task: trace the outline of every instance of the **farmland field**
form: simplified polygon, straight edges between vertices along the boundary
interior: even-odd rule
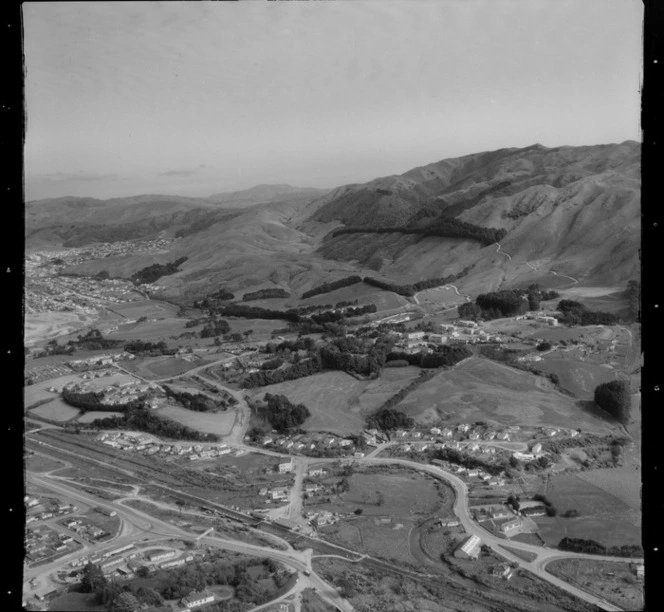
[[[404,297],[392,292],[381,290],[363,283],[357,283],[357,284],[335,290],[331,292],[314,296],[300,301],[299,305],[305,306],[314,305],[335,304],[341,301],[353,301],[357,299],[359,305],[374,303],[379,311],[390,310],[397,309],[409,303]]]
[[[537,368],[547,373],[555,374],[559,376],[561,386],[579,398],[586,399],[593,399],[595,386],[616,379],[616,372],[612,369],[586,361],[575,360],[557,353],[551,353],[538,362]]]
[[[47,390],[50,387],[59,387],[73,381],[81,382],[82,380],[79,374],[73,374],[53,379],[48,380],[24,387],[24,406],[28,409],[38,402],[50,399],[55,399],[58,395]]]
[[[109,339],[116,340],[128,340],[139,339],[154,342],[160,340],[167,341],[170,336],[177,335],[189,330],[184,327],[188,319],[169,316],[160,320],[151,322],[149,321],[128,325],[121,325],[120,329],[110,332],[106,335]]]
[[[185,373],[190,370],[214,361],[214,357],[205,358],[194,361],[190,361],[177,357],[163,356],[161,357],[151,358],[130,363],[124,364],[125,368],[149,380],[158,380],[167,378]]]
[[[89,412],[82,414],[77,420],[78,423],[90,423],[97,419],[101,419],[121,416],[123,413],[115,411],[89,411]]]
[[[548,545],[554,546],[564,537],[592,539],[606,546],[630,544],[641,544],[641,514],[639,509],[633,507],[634,503],[628,505],[618,497],[574,474],[562,474],[551,478],[546,494],[558,511],[558,517],[533,517],[539,528],[538,532]],[[566,519],[560,516],[564,511],[575,509],[581,514],[578,518]]]
[[[440,481],[409,470],[379,469],[354,473],[349,479],[349,490],[340,497],[332,497],[330,503],[311,505],[310,509],[340,512],[352,512],[361,507],[363,517],[386,517],[404,519],[419,516],[429,516],[434,513],[438,516],[452,516],[451,510],[454,500],[454,494],[451,488]]]
[[[114,304],[107,309],[122,315],[128,319],[137,319],[144,316],[150,318],[154,318],[161,319],[173,316],[177,311],[177,307],[168,303],[151,300],[143,300],[118,304]]]
[[[548,564],[546,569],[554,575],[588,590],[626,610],[642,610],[644,606],[644,600],[643,583],[638,582],[628,563],[607,561],[598,561],[583,559],[567,559],[554,561]]]
[[[254,397],[262,398],[265,393],[282,394],[295,403],[303,403],[312,414],[303,425],[303,429],[310,431],[326,431],[344,434],[352,433],[364,427],[366,416],[415,378],[419,370],[413,366],[404,368],[386,368],[379,379],[371,381],[360,381],[343,372],[327,372],[308,377],[267,386],[251,391]]]
[[[52,471],[66,467],[63,463],[44,456],[36,455],[32,455],[26,459],[26,469],[29,471],[38,473]]]
[[[543,387],[541,379],[533,374],[525,372],[485,359],[472,358],[456,366],[453,370],[443,371],[411,392],[397,407],[422,423],[433,423],[442,420],[452,424],[482,420],[490,420],[507,425],[534,426],[545,425],[567,427],[572,423],[577,427],[591,431],[611,431],[611,426],[589,408],[579,407],[574,399]]]
[[[54,421],[63,422],[69,421],[80,413],[77,409],[73,408],[60,399],[56,398],[49,402],[31,410],[30,409],[30,414]]]
[[[400,562],[414,562],[409,545],[409,534],[414,525],[412,520],[402,520],[358,518],[322,528],[321,533],[326,539],[344,546],[375,556]]]
[[[207,433],[213,433],[223,436],[228,435],[231,431],[237,414],[233,411],[214,413],[199,412],[173,406],[164,406],[153,411],[153,414],[162,417],[167,418],[202,432]]]

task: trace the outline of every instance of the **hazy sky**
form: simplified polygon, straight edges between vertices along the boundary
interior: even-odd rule
[[[580,145],[640,140],[640,105],[642,6],[638,0],[368,0],[325,2],[49,2],[24,4],[27,127],[25,161],[27,199],[73,195],[105,198],[144,193],[210,194],[269,183],[330,187],[396,173],[444,158],[506,147]]]

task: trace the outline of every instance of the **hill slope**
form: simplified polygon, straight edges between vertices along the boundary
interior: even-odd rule
[[[188,257],[180,272],[158,280],[166,297],[195,299],[224,285],[233,292],[278,286],[296,295],[321,283],[353,274],[378,276],[405,283],[453,274],[470,267],[470,272],[456,284],[470,294],[536,282],[550,286],[577,281],[588,286],[624,286],[629,279],[638,278],[640,233],[640,144],[629,141],[621,144],[549,148],[537,145],[521,149],[504,149],[441,161],[363,184],[341,186],[320,196],[320,190],[300,190],[286,186],[259,186],[249,191],[201,199],[144,196],[119,202],[79,201],[28,203],[29,240],[51,231],[60,240],[87,240],[103,227],[154,235],[157,230],[180,236],[167,254],[114,257],[76,267],[78,273],[95,273],[105,268],[113,275],[129,275],[147,265]],[[487,227],[505,231],[499,246],[478,238]],[[473,231],[433,235],[422,235],[433,227],[462,227]],[[368,231],[359,233],[337,233],[348,228]],[[267,204],[254,203],[268,197]]]

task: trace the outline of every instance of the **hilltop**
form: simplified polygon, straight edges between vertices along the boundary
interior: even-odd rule
[[[173,196],[145,196],[105,201],[75,198],[30,202],[26,208],[28,246],[46,242],[75,245],[124,234],[133,237],[177,236],[167,253],[147,257],[132,256],[112,257],[76,266],[75,273],[95,273],[104,268],[113,275],[128,276],[147,265],[188,257],[180,272],[159,280],[165,297],[194,299],[223,285],[232,291],[278,287],[297,295],[318,284],[353,274],[366,274],[404,283],[469,271],[457,284],[472,293],[533,283],[556,286],[565,275],[587,286],[622,286],[639,275],[640,209],[640,144],[629,141],[620,144],[548,148],[541,145],[503,149],[443,160],[402,173],[328,191],[277,185],[260,185],[245,191],[200,198],[180,198]]]

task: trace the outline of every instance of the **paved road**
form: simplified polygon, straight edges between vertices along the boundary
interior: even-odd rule
[[[304,551],[281,551],[226,539],[218,536],[205,536],[199,541],[212,546],[250,555],[270,558],[283,564],[299,573],[307,573],[309,580],[324,600],[346,612],[353,612],[352,606],[340,597],[338,593],[311,569],[311,549]],[[115,510],[120,518],[138,529],[151,535],[157,534],[169,537],[192,539],[193,535],[169,523],[162,521],[139,510],[118,504],[102,501],[66,485],[60,481],[54,482],[47,478],[30,474],[30,479],[39,485],[86,504],[100,506]],[[73,556],[72,555],[51,564],[33,569],[26,573],[25,581],[35,576],[54,572]],[[136,534],[115,540],[114,545],[126,544],[125,540],[130,538],[133,543],[136,539]]]

